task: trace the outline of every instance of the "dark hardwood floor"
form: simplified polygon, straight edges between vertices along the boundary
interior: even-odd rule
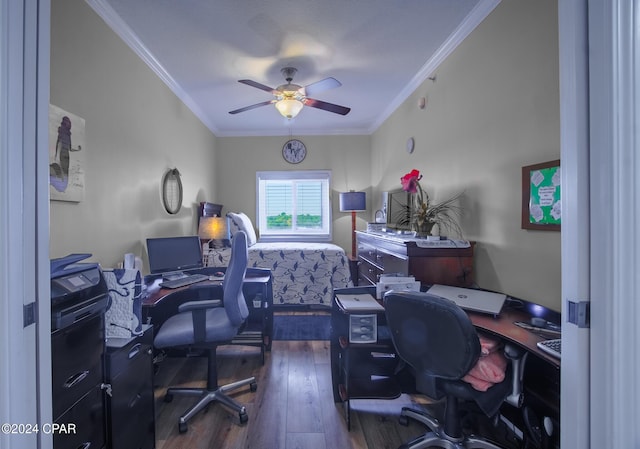
[[[393,401],[357,401],[358,412],[352,413],[352,431],[347,431],[342,404],[334,404],[332,392],[328,341],[275,341],[271,352],[267,353],[263,367],[258,348],[235,346],[226,346],[218,349],[219,382],[223,384],[254,375],[257,379],[258,389],[254,394],[247,387],[233,396],[246,405],[249,417],[248,424],[239,425],[237,416],[219,404],[212,405],[192,419],[187,434],[178,434],[177,418],[193,403],[193,398],[174,397],[172,402],[164,403],[165,388],[172,385],[203,386],[206,375],[206,359],[198,357],[186,358],[168,358],[161,362],[155,378],[156,416],[156,449],[197,449],[206,448],[229,449],[233,448],[298,449],[395,448],[424,432],[423,426],[412,422],[407,428],[399,424],[397,418],[402,406],[422,399],[405,396]]]

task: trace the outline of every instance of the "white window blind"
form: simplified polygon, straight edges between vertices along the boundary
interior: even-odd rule
[[[261,240],[276,240],[327,241],[331,240],[330,175],[330,171],[288,171],[284,172],[257,172],[257,220]]]

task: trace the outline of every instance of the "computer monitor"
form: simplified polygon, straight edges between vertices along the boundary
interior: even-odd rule
[[[411,219],[411,209],[410,205],[411,199],[411,194],[401,189],[400,189],[387,192],[386,207],[387,227],[392,229],[403,230],[409,230]]]
[[[147,247],[151,274],[164,274],[196,269],[203,267],[201,244],[198,236],[183,236],[179,237],[159,238],[147,238]]]

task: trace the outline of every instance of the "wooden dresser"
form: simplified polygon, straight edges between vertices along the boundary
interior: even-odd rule
[[[473,254],[475,242],[471,242],[470,248],[419,247],[414,240],[402,236],[377,234],[360,231],[356,231],[358,256],[358,286],[376,285],[382,273],[401,273],[412,275],[423,284],[440,284],[464,287],[470,287],[473,283]]]

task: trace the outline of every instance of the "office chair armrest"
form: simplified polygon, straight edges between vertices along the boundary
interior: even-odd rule
[[[189,301],[182,304],[178,306],[178,312],[182,312],[214,308],[222,306],[222,300],[201,300],[199,301]]]
[[[206,338],[206,320],[207,310],[214,308],[222,307],[222,300],[199,300],[197,301],[191,301],[184,303],[179,306],[179,313],[186,312],[191,312],[193,324],[194,339],[194,343],[203,343]]]

